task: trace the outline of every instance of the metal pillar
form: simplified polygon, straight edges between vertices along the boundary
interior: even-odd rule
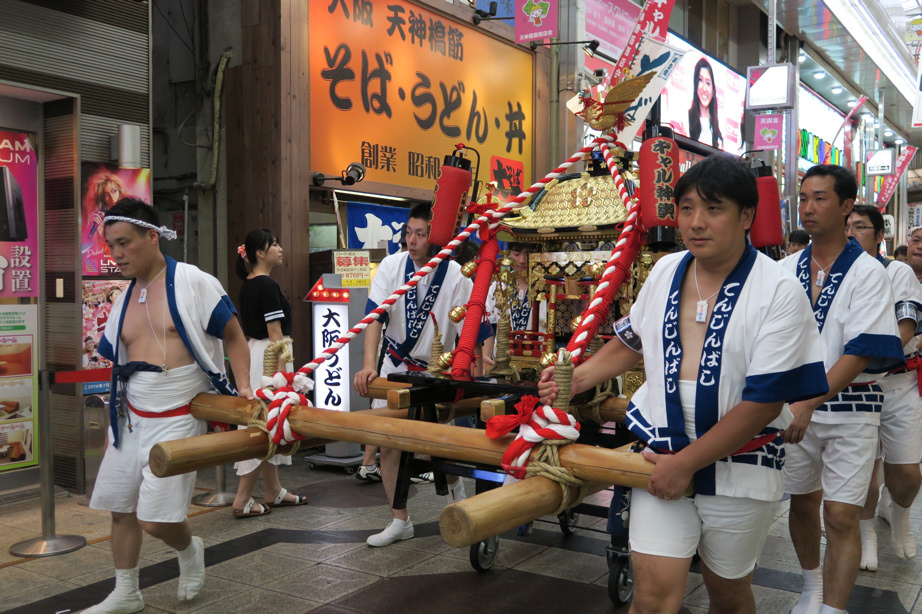
[[[235,497],[235,493],[227,492],[226,465],[220,465],[215,468],[216,491],[214,491],[197,495],[192,498],[192,504],[203,507],[224,507],[232,504]]]
[[[55,510],[54,489],[52,423],[50,399],[51,395],[50,385],[51,375],[49,371],[41,371],[39,375],[40,379],[40,405],[38,409],[39,435],[39,462],[42,509],[42,536],[13,544],[9,551],[11,555],[22,557],[45,557],[75,551],[86,545],[86,537],[75,535],[55,535]]]

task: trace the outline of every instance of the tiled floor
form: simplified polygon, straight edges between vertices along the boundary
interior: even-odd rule
[[[623,613],[629,608],[615,606],[609,598],[605,547],[609,540],[607,534],[582,530],[566,538],[554,524],[536,523],[532,536],[504,535],[493,570],[483,573],[472,570],[468,549],[452,549],[438,535],[438,516],[447,499],[436,495],[431,485],[413,486],[409,506],[418,537],[383,548],[368,548],[363,541],[385,526],[389,518],[381,485],[363,483],[335,468],[308,469],[301,455],[291,467],[282,467],[283,484],[310,499],[310,506],[276,509],[271,515],[243,520],[233,519],[229,509],[189,507],[192,531],[205,539],[208,576],[204,591],[193,601],[183,605],[176,600],[178,569],[173,551],[147,536],[142,546],[141,580],[147,613],[184,612],[227,614],[258,612],[268,614],[277,612],[438,614],[544,612]],[[41,534],[39,502],[0,508],[0,611],[33,614],[76,612],[102,599],[113,587],[108,515],[88,509],[83,497],[57,498],[57,532],[85,535],[89,546],[72,553],[42,559],[22,560],[8,554],[11,544]],[[922,559],[901,562],[892,554],[888,525],[877,519],[880,547],[880,571],[860,573],[849,610],[853,613],[922,614]],[[787,613],[795,601],[802,581],[787,531],[787,507],[782,504],[755,576],[754,589],[760,614]],[[691,573],[688,581],[684,613],[705,614],[708,601],[699,573]],[[604,520],[582,516],[579,526],[604,530]],[[915,533],[922,536],[922,504],[912,510]],[[199,489],[213,488],[213,470],[199,474]]]

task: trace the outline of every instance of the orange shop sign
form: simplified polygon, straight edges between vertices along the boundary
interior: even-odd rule
[[[460,142],[479,150],[482,162],[481,179],[489,180],[488,165],[494,156],[520,164],[523,172],[509,177],[520,177],[520,185],[500,186],[517,194],[531,183],[533,123],[533,62],[531,53],[498,41],[474,29],[403,0],[325,0],[310,3],[310,79],[311,165],[332,174],[357,160],[366,166],[367,180],[432,190],[444,157]]]

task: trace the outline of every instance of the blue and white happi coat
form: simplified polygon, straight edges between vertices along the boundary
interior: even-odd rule
[[[228,379],[225,368],[223,338],[225,326],[237,311],[217,279],[192,265],[180,263],[166,255],[166,285],[168,305],[172,321],[185,346],[209,380],[214,391],[221,394],[236,396],[237,392]],[[110,427],[114,427],[119,419],[126,419],[127,408],[119,406],[124,403],[128,372],[136,363],[128,362],[128,350],[121,342],[122,323],[137,280],[133,279],[127,290],[118,297],[113,307],[98,350],[101,355],[113,362],[110,396]],[[110,440],[117,448],[119,428],[110,428]],[[153,368],[149,365],[139,370],[160,370],[159,365]]]
[[[846,423],[879,425],[883,396],[875,381],[891,370],[903,364],[904,358],[894,307],[895,302],[888,275],[879,262],[865,252],[853,238],[847,244],[829,270],[821,293],[812,307],[824,350],[824,362],[827,373],[843,355],[871,357],[873,362],[848,387],[813,412],[812,421],[825,424],[842,424]],[[804,295],[811,299],[811,246],[782,260],[780,264],[797,277]]]
[[[903,348],[905,357],[910,358],[918,354],[919,339],[918,335],[922,334],[922,286],[917,279],[913,270],[908,264],[897,261],[889,261],[886,270],[894,297],[897,322],[907,319],[913,319],[916,323],[916,329],[915,334]],[[881,257],[877,258],[882,264],[887,261]]]
[[[401,297],[379,321],[387,324],[384,340],[387,355],[384,359],[396,364],[395,353],[404,362],[423,368],[428,367],[434,335],[434,326],[429,315],[435,315],[446,351],[453,349],[462,329],[464,320],[456,324],[449,319],[449,313],[453,307],[465,305],[469,302],[474,283],[461,274],[460,267],[455,261],[443,261],[440,267],[422,279],[415,290]],[[408,280],[418,270],[410,258],[408,252],[401,252],[383,258],[372,282],[366,307],[366,314],[377,307]],[[411,318],[417,323],[412,329],[408,324]],[[478,336],[481,340],[489,336],[488,332]],[[408,300],[414,300],[416,305],[407,305]],[[490,331],[486,324],[482,330]]]
[[[769,403],[810,398],[828,393],[819,336],[808,303],[795,279],[769,258],[748,245],[740,261],[724,283],[710,317],[698,371],[694,424],[686,424],[678,388],[682,351],[679,329],[679,306],[682,281],[693,259],[690,251],[663,257],[653,268],[630,312],[633,331],[640,336],[647,381],[634,393],[626,416],[629,429],[654,449],[677,452],[699,438],[742,401]],[[721,495],[776,501],[783,495],[782,469],[784,454],[780,433],[790,420],[781,416],[764,429],[760,435],[777,434],[772,441],[750,452],[727,457],[695,474],[695,493],[705,495]]]

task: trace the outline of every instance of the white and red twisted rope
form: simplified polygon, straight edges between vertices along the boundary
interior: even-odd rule
[[[608,148],[603,148],[603,154],[623,203],[628,207],[628,214],[623,228],[597,289],[593,299],[585,311],[582,319],[566,349],[571,353],[574,365],[585,360],[585,352],[600,326],[606,319],[615,293],[624,281],[630,265],[636,256],[639,246],[639,223],[640,203],[628,194],[615,160]]]
[[[495,439],[510,432],[518,426],[519,431],[516,437],[503,454],[502,467],[508,474],[518,479],[524,479],[531,451],[537,445],[546,440],[563,440],[574,441],[579,437],[580,426],[575,417],[563,411],[546,405],[540,407],[540,401],[534,396],[524,396],[520,402],[515,405],[516,414],[492,417],[487,424],[487,436]]]
[[[287,419],[291,403],[285,404],[286,393],[292,391],[306,394],[313,388],[313,382],[306,376],[332,356],[375,321],[385,314],[396,301],[434,269],[465,240],[488,222],[491,228],[497,227],[502,218],[568,169],[592,150],[599,148],[606,152],[615,139],[609,135],[601,135],[572,155],[564,162],[498,210],[486,212],[465,228],[408,281],[329,347],[293,374],[280,374],[289,377],[287,385],[275,391],[264,391],[262,398],[271,398],[268,413],[278,412],[279,419],[274,422],[270,434],[274,443],[283,445],[302,438],[288,428]]]

